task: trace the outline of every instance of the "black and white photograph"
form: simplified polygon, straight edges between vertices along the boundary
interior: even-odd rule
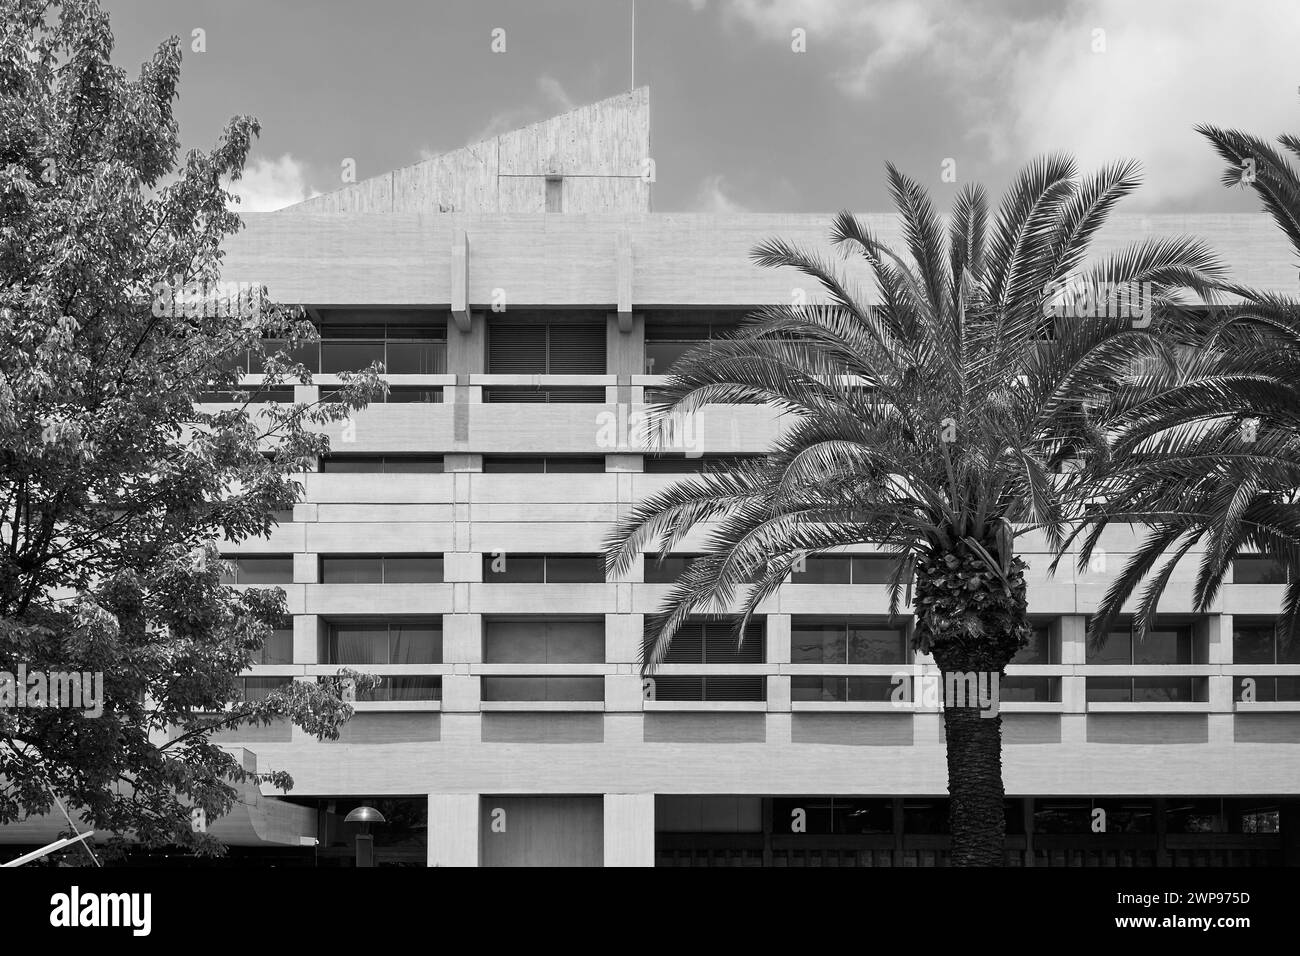
[[[1022,933],[1170,942],[1198,934],[1224,948],[1287,932],[1284,869],[1300,863],[1300,6],[1281,0],[0,0],[0,896],[15,923],[66,940],[195,947],[207,924],[270,945],[363,939],[386,948],[428,920],[492,919],[502,930],[544,934],[558,917],[603,934],[630,918],[705,927],[759,899],[797,919],[841,911],[844,934],[952,950]],[[633,874],[632,869],[836,870],[814,874]],[[521,871],[617,867],[612,879]],[[593,892],[621,906],[589,918]]]

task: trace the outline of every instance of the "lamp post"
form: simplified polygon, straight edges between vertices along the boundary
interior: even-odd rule
[[[360,823],[360,831],[356,838],[356,867],[374,867],[373,836],[369,831],[370,824],[382,824],[387,821],[380,811],[373,807],[366,805],[362,805],[349,812],[345,818],[345,823]]]

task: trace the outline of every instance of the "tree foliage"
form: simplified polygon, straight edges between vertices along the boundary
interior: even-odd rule
[[[154,845],[182,843],[207,853],[221,850],[208,836],[190,832],[191,807],[202,807],[210,820],[229,809],[240,781],[292,785],[283,771],[251,775],[212,739],[216,731],[288,719],[321,738],[333,738],[351,712],[337,681],[296,682],[260,701],[242,700],[240,676],[285,611],[283,591],[224,586],[216,543],[268,535],[299,495],[298,475],[328,448],[318,426],[362,406],[380,387],[376,367],[356,374],[330,403],[262,404],[256,386],[240,392],[239,369],[247,361],[265,374],[264,387],[311,380],[287,355],[315,332],[295,311],[270,302],[263,289],[245,289],[233,308],[219,286],[222,242],[241,227],[228,185],[239,178],[259,124],[249,116],[233,117],[211,150],[180,153],[174,107],[180,75],[180,41],[165,41],[133,79],[112,63],[113,39],[107,15],[91,0],[0,0],[0,671],[103,672],[103,715],[53,708],[0,709],[0,824],[50,810],[54,793],[90,826]],[[238,392],[235,404],[197,405],[203,392]]]

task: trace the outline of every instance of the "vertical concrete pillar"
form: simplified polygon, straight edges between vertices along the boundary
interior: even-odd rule
[[[608,867],[654,867],[655,831],[655,798],[653,793],[606,793],[604,797],[604,836],[603,843],[604,865]]]
[[[427,846],[427,866],[476,867],[479,863],[479,813],[480,797],[478,793],[452,794],[428,794]]]

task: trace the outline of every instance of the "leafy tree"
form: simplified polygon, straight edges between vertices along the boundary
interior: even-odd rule
[[[353,377],[331,404],[263,404],[255,388],[240,391],[238,366],[264,371],[266,387],[311,379],[287,354],[315,332],[296,313],[268,301],[262,289],[243,289],[237,298],[219,286],[222,241],[241,226],[226,185],[239,177],[258,124],[246,115],[232,119],[212,150],[179,156],[178,131],[173,109],[180,72],[179,40],[167,40],[133,80],[111,62],[113,43],[108,17],[93,0],[0,0],[0,671],[103,672],[104,702],[101,716],[64,708],[0,709],[0,824],[49,811],[55,794],[89,826],[155,845],[185,844],[202,853],[220,853],[215,841],[190,829],[192,806],[216,818],[231,807],[236,783],[252,780],[290,787],[286,772],[250,774],[212,739],[216,731],[288,719],[324,739],[352,714],[337,680],[297,682],[258,701],[242,699],[240,677],[285,610],[282,590],[239,590],[222,584],[217,543],[267,535],[300,494],[296,476],[328,447],[316,427],[363,405],[379,386],[375,368]],[[237,392],[232,404],[196,405],[203,392]]]
[[[1172,349],[1147,319],[1121,308],[1091,309],[1058,292],[1068,285],[1087,291],[1094,303],[1109,290],[1143,288],[1136,314],[1157,309],[1176,320],[1180,289],[1191,287],[1204,297],[1222,272],[1210,250],[1193,239],[1149,239],[1108,255],[1088,258],[1090,244],[1116,203],[1139,184],[1135,165],[1121,162],[1081,181],[1068,157],[1047,157],[1024,168],[992,216],[982,188],[969,186],[957,196],[946,229],[921,186],[890,165],[888,183],[900,217],[905,249],[897,253],[848,212],[833,220],[831,241],[868,270],[879,291],[878,304],[868,304],[843,268],[824,255],[777,238],[760,243],[752,255],[761,266],[794,268],[820,286],[827,304],[764,308],[732,337],[685,356],[674,365],[658,416],[689,414],[709,403],[766,402],[781,414],[782,430],[769,454],[723,473],[688,478],[634,506],[608,540],[607,563],[620,574],[642,549],[670,552],[692,531],[707,531],[704,551],[673,585],[660,612],[648,618],[642,660],[646,673],[663,662],[675,632],[690,614],[736,612],[738,629],[805,555],[867,542],[897,556],[890,611],[898,611],[905,587],[915,614],[915,645],[933,656],[943,675],[953,863],[997,866],[1003,862],[1004,792],[1001,771],[1001,719],[950,692],[948,675],[1000,675],[1029,635],[1024,561],[1016,552],[1016,537],[1032,530],[1059,548],[1097,491],[1110,439],[1101,426],[1109,401],[1151,388],[1132,378],[1133,361],[1173,362]]]

